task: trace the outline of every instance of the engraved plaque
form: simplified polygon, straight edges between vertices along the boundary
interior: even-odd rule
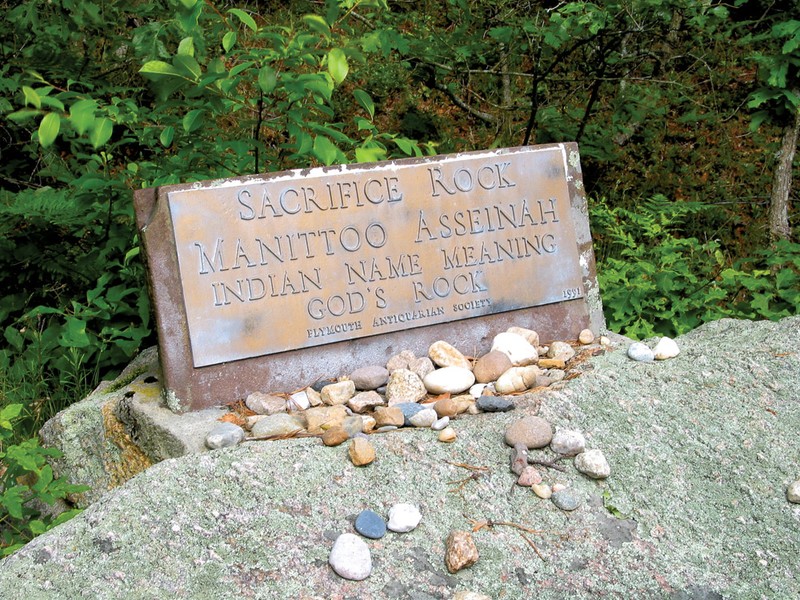
[[[377,336],[393,334],[407,338],[419,329],[502,313],[523,314],[525,309],[553,304],[580,305],[585,326],[603,322],[596,310],[586,309],[586,296],[596,284],[575,145],[548,145],[372,164],[313,169],[148,190],[137,193],[137,216],[145,240],[163,355],[167,336],[180,335],[180,357],[194,373],[222,369],[213,379],[235,372],[263,375],[284,356],[323,352],[341,342],[368,347]],[[166,257],[153,257],[152,245],[161,247]]]

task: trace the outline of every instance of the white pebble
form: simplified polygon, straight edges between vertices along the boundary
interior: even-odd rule
[[[470,388],[475,382],[475,377],[471,370],[462,367],[453,366],[437,369],[427,374],[423,379],[423,383],[428,392],[434,394],[441,394],[445,393],[458,394]]]
[[[791,484],[788,488],[786,493],[788,501],[794,503],[800,503],[800,479]]]
[[[652,362],[655,358],[653,351],[643,343],[639,342],[634,342],[628,349],[627,354],[629,358],[639,362]]]
[[[537,362],[539,354],[538,350],[523,337],[515,333],[506,332],[495,335],[491,349],[493,351],[497,350],[506,354],[514,366],[522,366]]]
[[[416,528],[420,522],[422,517],[418,508],[411,504],[395,504],[389,511],[388,529],[392,531],[402,533],[409,532]]]
[[[573,456],[579,454],[585,450],[586,443],[585,438],[580,431],[558,429],[554,435],[550,443],[550,449],[558,454],[569,456]]]
[[[340,576],[346,579],[358,581],[366,579],[370,575],[372,568],[371,554],[368,545],[357,535],[350,533],[344,533],[337,538],[331,551],[328,561],[334,571]]]
[[[578,454],[575,458],[574,464],[577,470],[595,479],[602,479],[607,478],[610,474],[610,467],[606,459],[600,450],[594,449]]]
[[[476,399],[480,398],[486,388],[488,384],[484,383],[477,383],[469,388],[469,393],[472,397]]]
[[[438,416],[436,412],[433,408],[425,408],[408,418],[409,422],[415,427],[431,427],[433,423],[437,420]]]
[[[441,431],[449,425],[450,420],[450,416],[445,416],[432,423],[431,428],[436,431]]]
[[[653,349],[653,353],[656,360],[664,360],[676,357],[681,352],[676,342],[672,339],[668,337],[662,337]]]

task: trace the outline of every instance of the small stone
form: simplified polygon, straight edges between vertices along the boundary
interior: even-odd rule
[[[360,537],[350,533],[344,533],[337,538],[329,556],[329,563],[332,568],[339,576],[349,580],[360,581],[365,579],[370,575],[372,568],[371,554],[368,546]]]
[[[488,383],[497,380],[502,374],[513,366],[511,360],[507,354],[498,350],[494,350],[480,357],[474,366],[473,371],[476,381],[480,383]]]
[[[672,339],[668,337],[662,337],[653,349],[654,358],[657,360],[665,360],[673,358],[679,355],[680,350],[676,342]]]
[[[370,509],[365,509],[357,516],[354,525],[357,532],[363,536],[372,539],[380,539],[385,535],[387,530],[385,520],[379,515]]]
[[[423,408],[422,410],[415,413],[408,420],[410,425],[416,427],[425,427],[429,428],[437,419],[437,412],[432,408]]]
[[[540,358],[537,364],[540,368],[545,369],[564,369],[566,365],[565,361],[561,359],[551,358]]]
[[[574,464],[577,470],[590,477],[596,479],[602,479],[607,478],[610,474],[610,467],[606,459],[601,451],[597,449],[593,449],[579,454],[575,457]]]
[[[381,428],[387,426],[401,427],[404,425],[405,417],[401,409],[396,406],[392,407],[378,407],[373,414],[376,422],[376,427]]]
[[[524,470],[528,465],[528,458],[527,445],[519,443],[515,444],[511,452],[510,461],[510,467],[512,472],[518,476],[521,475]]]
[[[512,410],[514,407],[514,403],[511,398],[498,396],[482,396],[476,400],[476,406],[483,412],[506,412]]]
[[[348,452],[351,462],[356,466],[365,466],[371,463],[376,459],[375,450],[368,440],[359,437],[351,440]]]
[[[634,342],[629,347],[627,351],[628,357],[639,362],[652,362],[655,358],[653,351],[643,343],[639,342]]]
[[[580,431],[559,429],[555,433],[550,443],[550,449],[558,454],[569,456],[573,456],[584,452],[586,444],[585,438]]]
[[[578,340],[581,344],[586,345],[590,344],[594,341],[595,337],[593,332],[589,329],[584,329],[579,333]]]
[[[540,341],[539,336],[537,332],[529,329],[515,326],[511,326],[506,331],[509,333],[513,333],[518,335],[522,337],[532,345],[532,346],[537,347]]]
[[[528,449],[543,448],[549,444],[553,435],[552,428],[549,422],[542,418],[537,416],[528,416],[508,426],[505,433],[505,443],[512,447],[519,443],[525,445]]]
[[[395,532],[402,533],[409,532],[416,528],[421,520],[422,516],[419,510],[416,506],[409,504],[395,504],[389,511],[389,516],[388,529]]]
[[[457,591],[453,596],[452,600],[493,600],[488,596],[477,592],[467,591]]]
[[[495,384],[495,390],[500,394],[508,394],[523,391],[532,387],[535,383],[536,377],[542,373],[537,366],[513,367],[507,371],[499,378]]]
[[[488,384],[484,383],[477,383],[470,387],[468,391],[470,396],[476,399],[482,396],[484,391],[488,388]]]
[[[305,391],[311,407],[317,407],[322,406],[322,401],[319,392],[312,387],[308,387],[303,391]]]
[[[548,484],[544,483],[539,483],[537,484],[533,484],[531,487],[534,493],[540,498],[545,499],[549,499],[552,495],[552,489]]]
[[[473,565],[478,561],[480,555],[470,532],[466,531],[453,531],[448,535],[445,545],[445,563],[448,570],[451,574]]]
[[[398,427],[393,425],[383,425],[385,426],[376,427],[375,432],[380,433],[384,433],[389,431],[393,431],[398,429]]]
[[[310,387],[314,390],[319,393],[326,385],[329,385],[338,382],[334,379],[327,378],[321,379],[313,383]]]
[[[797,480],[788,486],[786,494],[787,500],[792,503],[800,503],[800,480]]]
[[[571,511],[577,509],[580,504],[580,499],[567,488],[559,491],[553,491],[550,500],[560,509],[566,511]]]
[[[257,422],[253,427],[251,431],[253,437],[260,438],[264,438],[282,436],[289,436],[305,430],[305,421],[301,416],[303,413],[290,414],[286,413],[277,413],[272,415],[266,416]]]
[[[447,443],[451,443],[455,441],[457,437],[456,431],[451,426],[447,426],[439,432],[438,439],[440,442]]]
[[[551,492],[555,493],[566,489],[566,485],[559,483],[553,484]]]
[[[470,370],[472,366],[462,353],[450,344],[440,340],[432,344],[429,348],[428,355],[434,364],[440,367],[458,367]]]
[[[362,390],[360,391],[375,390],[388,382],[389,372],[385,367],[378,365],[370,365],[358,368],[349,375],[349,379],[354,383],[356,390]]]
[[[346,404],[348,400],[354,396],[355,392],[355,386],[353,381],[347,380],[328,385],[321,389],[320,394],[323,404],[330,406]]]
[[[302,390],[293,394],[292,394],[286,404],[289,411],[306,410],[312,406],[309,395],[306,390]]]
[[[523,337],[515,333],[504,332],[495,336],[491,349],[493,351],[500,351],[507,355],[514,366],[523,366],[535,363],[538,359],[539,354],[535,346],[531,344]]]
[[[349,434],[344,428],[337,426],[330,428],[322,434],[322,441],[325,446],[331,447],[339,445],[351,437]]]
[[[362,415],[362,431],[366,433],[367,432],[371,432],[376,426],[376,422],[375,418],[371,415]]]
[[[421,357],[414,360],[409,363],[409,369],[419,377],[422,381],[427,375],[435,370],[435,366],[429,357]]]
[[[385,405],[386,401],[381,395],[374,391],[364,391],[356,394],[346,402],[347,406],[355,413],[363,413],[375,409],[376,407]]]
[[[387,384],[386,395],[387,402],[390,406],[400,403],[415,403],[422,399],[427,395],[427,391],[421,379],[414,373],[407,369],[397,369],[391,373]]]
[[[414,353],[408,350],[404,350],[398,354],[392,357],[387,362],[386,367],[390,374],[396,370],[401,369],[408,369],[411,362],[417,358]]]
[[[536,468],[528,465],[519,476],[516,484],[525,487],[530,487],[535,484],[540,484],[542,481],[542,476]]]
[[[247,408],[260,415],[269,415],[286,411],[287,405],[285,398],[275,395],[258,392],[254,392],[247,396],[245,403]]]
[[[401,410],[404,416],[404,426],[411,426],[411,417],[420,412],[426,408],[425,406],[417,403],[400,403],[400,404],[393,405]]]
[[[436,431],[440,431],[447,427],[450,421],[450,417],[446,416],[436,420],[435,422],[431,424],[431,429]]]
[[[456,402],[455,398],[450,397],[437,401],[433,407],[439,417],[452,417],[466,410],[466,406],[462,403]]]
[[[475,378],[471,370],[461,367],[453,366],[437,369],[425,376],[423,383],[428,392],[432,394],[441,394],[445,393],[458,394],[467,390],[475,383]]]
[[[346,417],[343,421],[341,426],[344,431],[348,433],[349,437],[354,437],[358,434],[362,434],[364,425],[362,417],[359,414],[354,416]]]
[[[303,412],[307,421],[307,429],[310,434],[319,434],[333,426],[341,426],[344,419],[348,416],[346,408],[342,405],[327,407],[313,407]]]
[[[600,336],[599,341],[602,347],[603,346],[610,346],[611,344],[611,339],[606,336]]]
[[[548,358],[560,360],[566,362],[575,356],[575,350],[568,343],[560,341],[555,341],[551,343],[547,353]],[[562,366],[557,368],[563,368]]]
[[[467,407],[466,414],[472,415],[476,415],[480,413],[480,411],[475,403],[472,403]]]
[[[216,423],[207,435],[205,440],[206,446],[210,449],[216,449],[235,446],[243,440],[245,436],[245,432],[243,428],[233,423],[226,422]]]

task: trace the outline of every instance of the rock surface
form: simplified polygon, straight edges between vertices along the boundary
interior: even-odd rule
[[[369,436],[381,458],[366,469],[355,468],[340,449],[325,448],[317,438],[244,443],[237,447],[176,458],[155,465],[99,499],[76,518],[39,537],[0,563],[0,597],[5,598],[264,598],[464,598],[469,593],[491,598],[556,600],[562,598],[792,598],[798,584],[793,574],[800,546],[797,530],[800,506],[786,502],[786,488],[799,477],[796,459],[785,443],[796,438],[800,417],[796,394],[800,364],[800,317],[775,323],[720,320],[677,338],[682,353],[673,359],[643,366],[632,362],[622,348],[586,361],[592,367],[557,390],[541,392],[541,416],[560,428],[580,430],[606,454],[614,469],[608,485],[572,472],[567,475],[542,469],[547,482],[566,481],[583,503],[567,514],[528,491],[507,492],[515,479],[508,466],[508,449],[500,443],[506,427],[527,410],[522,401],[514,412],[458,418],[459,440],[455,446],[440,444],[431,430],[413,429]],[[397,501],[418,504],[426,517],[416,530],[369,543],[376,566],[364,581],[350,581],[335,574],[327,562],[336,535],[351,528],[348,517],[367,507],[382,512]],[[452,577],[444,566],[444,541],[451,530],[472,528],[469,519],[513,522],[545,532],[530,536],[546,559],[542,561],[511,526],[473,532],[482,556],[476,564]],[[471,474],[449,461],[490,467],[488,471],[453,494],[451,483]],[[110,444],[99,434],[83,443]]]

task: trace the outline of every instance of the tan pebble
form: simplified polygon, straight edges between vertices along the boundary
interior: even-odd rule
[[[508,355],[495,349],[479,358],[474,367],[473,372],[478,383],[486,383],[497,380],[502,374],[513,366],[511,360]]]
[[[477,405],[473,403],[467,407],[466,413],[470,415],[476,415],[480,413],[481,412]]]
[[[513,367],[501,375],[495,384],[495,389],[498,394],[505,394],[523,391],[531,387],[535,382],[536,376],[542,373],[537,366],[526,366],[524,367]]]
[[[439,436],[438,437],[439,441],[446,443],[450,443],[455,441],[457,437],[456,431],[452,427],[448,426],[439,432]]]
[[[609,346],[611,343],[610,339],[606,336],[601,336],[599,339],[599,343],[603,346]]]
[[[376,423],[376,427],[380,427],[388,425],[402,427],[404,423],[404,416],[401,410],[396,407],[378,407],[373,414]]]
[[[320,394],[323,404],[331,406],[344,404],[355,395],[355,385],[351,380],[347,380],[327,385],[323,387]]]
[[[549,358],[543,358],[539,360],[538,365],[540,368],[547,369],[564,369],[566,365],[564,360]]]
[[[348,434],[342,427],[336,426],[328,429],[323,433],[322,438],[323,444],[330,447],[339,445],[350,438]]]
[[[341,405],[327,407],[316,407],[308,409],[303,412],[307,420],[307,429],[309,433],[318,434],[334,426],[341,426],[344,420],[348,415],[345,406]]]
[[[578,337],[578,341],[582,344],[586,345],[590,344],[594,341],[595,337],[593,333],[590,329],[583,329],[580,333]]]
[[[552,492],[555,493],[561,491],[563,491],[568,486],[558,483],[557,483],[552,486]]]
[[[352,463],[356,466],[364,466],[371,463],[376,459],[375,450],[368,440],[359,437],[352,440],[349,447],[349,456]]]
[[[454,531],[449,534],[445,544],[446,548],[445,553],[445,563],[450,573],[455,573],[462,569],[472,566],[478,561],[479,555],[477,547],[469,531]]]
[[[540,498],[545,499],[549,499],[552,494],[552,489],[548,484],[544,483],[537,483],[539,484],[534,484],[530,487],[536,495]]]
[[[313,407],[317,407],[322,405],[322,400],[320,395],[317,391],[310,387],[307,387],[305,391],[310,404]]]
[[[372,431],[376,426],[376,420],[373,416],[369,415],[363,415],[362,418],[363,428],[363,432],[366,433]]]
[[[432,344],[429,348],[428,355],[434,364],[440,367],[459,367],[471,370],[473,365],[469,362],[460,351],[450,344],[441,340]]]

